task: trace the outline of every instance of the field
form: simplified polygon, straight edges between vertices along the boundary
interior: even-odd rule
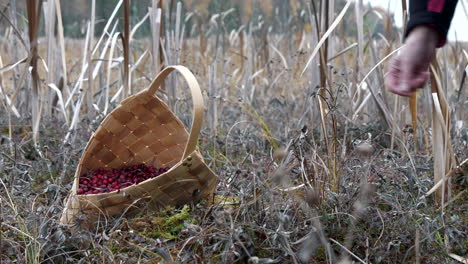
[[[41,7],[33,0],[23,7],[0,2],[0,263],[466,263],[468,254],[467,184],[468,180],[468,96],[467,87],[468,43],[451,42],[440,49],[431,69],[431,81],[412,98],[400,97],[387,91],[384,82],[388,63],[402,43],[402,30],[393,26],[391,16],[385,10],[343,1],[292,1],[287,13],[280,13],[277,1],[265,1],[255,5],[252,1],[243,1],[242,9],[231,3],[209,9],[209,14],[196,9],[191,1],[161,6],[154,1],[145,17],[129,17],[129,0],[116,1],[115,12],[101,21],[91,14],[81,24],[81,37],[71,38],[63,33],[62,17],[56,1],[43,2]],[[164,65],[185,65],[193,72],[202,90],[204,102],[204,117],[198,147],[206,163],[217,175],[219,182],[213,196],[182,206],[168,206],[153,210],[143,208],[135,213],[101,220],[91,230],[83,224],[86,214],[79,216],[74,225],[60,225],[60,217],[73,183],[78,164],[88,141],[104,119],[122,100],[147,88]],[[184,79],[173,73],[158,94],[189,129],[192,120],[192,98]],[[230,20],[237,16],[243,17],[235,27]],[[99,23],[103,30],[99,33],[92,25]]]

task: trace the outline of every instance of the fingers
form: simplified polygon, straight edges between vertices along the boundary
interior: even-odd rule
[[[412,91],[409,87],[408,83],[402,82],[400,82],[398,86],[396,88],[392,89],[391,88],[391,93],[392,92],[399,95],[404,96],[410,96],[412,95]]]
[[[400,81],[400,77],[401,73],[400,68],[400,61],[398,57],[395,57],[391,62],[389,66],[389,71],[386,80],[386,84],[390,91],[394,93],[398,93],[398,88]]]
[[[418,88],[422,88],[429,77],[429,72],[425,71],[422,71],[416,67],[415,63],[407,62],[402,62],[399,55],[390,64],[389,72],[386,79],[386,84],[391,92],[403,96],[411,96]]]
[[[417,89],[423,88],[424,85],[427,80],[429,75],[424,72],[422,72],[417,75],[415,73],[413,76],[412,74],[410,78],[402,80],[401,85],[401,90],[405,91],[405,92],[408,96],[413,94]]]
[[[386,83],[387,86],[391,92],[402,96],[409,96],[413,93],[410,90],[409,85],[407,82],[403,82],[403,81],[402,77],[404,73],[402,72],[401,61],[399,57],[399,56],[397,57],[391,61],[389,68],[389,72],[387,76]]]
[[[409,85],[411,90],[412,89],[414,91],[418,89],[418,88],[422,88],[426,82],[429,78],[430,74],[427,70],[426,72],[420,72],[415,74],[412,79],[409,80]]]
[[[417,89],[422,88],[429,77],[429,72],[425,71],[426,69],[423,70],[415,61],[410,61],[402,64],[402,68],[401,80],[402,84],[400,89],[409,96],[414,93]]]

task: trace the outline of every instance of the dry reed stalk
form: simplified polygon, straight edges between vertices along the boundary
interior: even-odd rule
[[[162,3],[156,0],[152,0],[152,7],[149,7],[150,19],[151,23],[152,43],[152,51],[153,73],[154,77],[159,73],[160,69],[160,62],[161,58],[160,53],[160,35],[162,28],[162,18],[161,20],[162,15],[161,8],[157,7]]]
[[[415,262],[416,264],[420,264],[420,233],[419,228],[416,229],[415,240]]]
[[[130,63],[129,59],[130,39],[130,0],[124,0],[124,24],[123,47],[124,56],[123,69],[124,74],[123,81],[123,93],[122,100],[123,100],[128,97],[132,93],[131,89],[130,76]]]
[[[17,87],[22,87],[25,80],[28,75],[29,71],[28,72],[28,67],[24,67],[19,76],[17,84]],[[16,99],[22,90],[22,89],[16,88],[11,96],[11,101],[10,103],[11,107],[14,107],[16,100]],[[26,65],[30,65],[32,58],[33,57],[29,56],[19,62],[15,63],[17,65],[21,63],[25,63]],[[28,109],[29,103],[30,100],[25,101],[27,102],[22,101],[25,106],[23,107],[27,109]]]
[[[465,256],[465,257],[460,256],[453,253],[449,253],[448,256],[449,256],[453,259],[459,262],[459,263],[466,264],[468,263],[468,257]],[[463,4],[463,1],[462,2]]]
[[[261,52],[261,59],[262,57],[261,63],[263,67],[263,64],[266,68],[267,66],[267,72],[269,72],[269,68],[270,64],[268,63],[270,59],[269,46],[268,29],[267,31],[266,27],[263,27],[261,35],[262,35],[261,39],[263,47],[263,52]]]
[[[465,83],[467,78],[468,66],[468,62],[465,62],[461,68],[462,74],[462,75],[459,86],[457,95],[457,99],[455,109],[454,111],[457,112],[456,110],[459,102],[460,102],[460,98],[464,87],[465,87]],[[464,61],[468,61],[468,53],[464,50],[463,49],[464,57]]]
[[[245,34],[243,30],[242,30],[239,35],[239,45],[240,63],[240,72],[244,72],[244,71],[245,65],[244,67],[245,62],[245,58],[244,51],[245,41],[244,36]]]
[[[38,65],[38,47],[37,36],[40,17],[40,12],[42,5],[42,1],[33,0],[29,0],[26,4],[27,8],[28,23],[29,41],[29,59],[30,57],[29,66],[31,69],[31,83],[32,95],[31,99],[32,103],[31,108],[32,118],[32,122],[33,140],[36,145],[38,142],[38,136],[39,128],[41,117],[42,109],[41,96],[43,95],[41,89],[40,80],[37,67]]]
[[[164,67],[168,65],[165,63],[164,52],[164,46],[160,43],[162,39],[163,36],[164,38],[164,27],[165,29],[164,18],[162,12],[163,9],[164,11],[164,0],[158,0],[157,7],[157,9],[159,9],[161,13],[160,18],[160,27],[159,32],[157,35],[159,50],[159,55],[158,53],[160,69],[159,67],[158,72]],[[165,84],[163,83],[161,87],[161,90],[165,90]]]
[[[339,51],[334,55],[329,58],[328,61],[329,62],[330,62],[340,57],[349,51],[350,51],[358,46],[358,43],[355,42],[347,47]]]
[[[305,33],[303,29],[299,30],[298,30],[295,35],[295,42],[297,50],[302,50],[303,45],[305,37],[304,39],[304,37]]]
[[[332,23],[333,20],[334,22],[335,16],[335,0],[329,0],[328,12],[327,17],[328,15],[328,23]],[[331,41],[328,44],[328,50],[330,51],[332,51],[327,53],[329,54],[334,51],[335,49],[335,41],[333,41],[335,38],[336,33],[337,32],[333,31],[330,36]],[[329,77],[332,79],[333,78],[333,74]]]
[[[432,105],[433,109],[432,118],[432,129],[433,131],[432,136],[434,163],[434,184],[435,184],[442,180],[442,188],[440,188],[435,192],[436,198],[436,202],[440,202],[440,206],[444,207],[445,199],[450,200],[450,196],[447,191],[447,187],[445,184],[445,177],[451,170],[455,159],[450,138],[450,113],[451,111],[447,101],[443,92],[441,89],[441,74],[439,65],[436,58],[434,59],[431,65],[431,74],[432,96],[433,100]],[[446,198],[446,192],[448,195]]]
[[[327,30],[321,37],[310,56],[301,74],[303,74],[310,65],[313,59],[314,59],[321,47],[328,38],[331,33],[336,28],[343,18],[347,11],[350,5],[353,1],[347,1],[346,5],[343,8],[340,13],[335,19],[334,21]],[[312,2],[312,6],[314,7],[315,5],[313,1]],[[317,14],[317,12],[314,13]]]
[[[21,57],[27,57],[22,55],[23,52],[28,50],[27,46],[21,34],[18,30],[17,11],[16,0],[9,0],[9,12],[11,20],[8,18],[4,12],[0,12],[7,22],[11,26],[12,30],[16,32],[16,34],[11,34],[11,45],[7,45],[10,48],[9,53],[11,61],[19,61]],[[13,70],[14,71],[13,78],[13,87],[17,87],[16,91],[20,91],[18,83],[19,79],[18,78],[20,71],[16,66]],[[24,51],[19,48],[18,41],[24,46]],[[26,109],[27,112],[30,109]]]
[[[361,90],[356,86],[359,81],[360,77],[360,72],[362,71],[363,67],[362,57],[364,57],[364,44],[365,46],[364,39],[363,18],[364,18],[362,10],[363,8],[363,0],[356,0],[355,3],[355,15],[357,30],[358,35],[357,40],[358,45],[356,59],[354,66],[353,75],[353,79],[354,84],[351,89],[351,98],[360,98],[358,95],[361,93]],[[356,101],[357,105],[362,102],[358,99]]]
[[[456,169],[452,170],[444,176],[445,180],[440,180],[439,182],[435,183],[433,187],[428,191],[426,192],[424,196],[426,197],[432,194],[440,188],[443,187],[444,181],[446,181],[455,175],[458,170],[465,171],[466,171],[466,167],[465,169],[462,168],[466,166],[464,165],[467,164],[468,166],[468,159],[458,165]],[[454,199],[458,199],[455,197],[454,198],[445,204],[444,207],[447,207],[449,204],[450,203],[454,201]],[[459,195],[464,192],[467,190],[465,190],[458,194]]]
[[[112,36],[116,28],[117,24],[116,22],[110,33],[107,31],[116,14],[118,9],[122,3],[123,0],[120,0],[107,22],[104,28],[103,33],[93,49],[90,46],[92,26],[90,21],[88,24],[85,40],[85,46],[86,48],[83,53],[84,55],[82,64],[82,68],[77,81],[71,91],[66,90],[68,95],[65,104],[66,109],[71,105],[72,109],[72,115],[75,116],[76,109],[73,106],[72,101],[76,93],[81,90],[85,74],[88,74],[88,77],[93,80],[96,78],[100,70],[106,54],[108,46],[110,45],[110,37],[106,42],[100,55],[90,77],[89,74],[88,67],[91,65],[92,59],[91,55],[96,53],[101,43],[105,36],[110,35]],[[62,55],[64,75],[64,82],[66,88],[66,72],[65,55],[65,51],[64,44],[62,44],[63,57]],[[63,39],[63,29],[61,38]],[[91,52],[90,56],[88,56],[88,52]],[[70,128],[72,125],[70,123]]]
[[[311,1],[307,3],[307,12],[309,20],[309,23],[311,27],[311,32],[309,40],[310,41],[306,46],[313,47],[317,47],[320,40],[319,29],[319,24],[317,16],[313,14],[316,14],[315,2]],[[319,76],[319,71],[317,71],[317,65],[319,64],[318,59],[315,55],[310,62],[311,65],[314,65],[314,67],[310,67],[309,72],[309,79],[312,80],[310,83],[309,89],[316,89],[319,84],[320,77]],[[311,100],[307,100],[307,104],[306,108],[310,115],[309,121],[310,119],[313,123],[318,119],[317,114],[321,111],[316,111],[315,106],[315,100],[309,99]],[[302,73],[304,73],[306,69],[304,69]],[[314,9],[314,12],[311,10]]]
[[[414,150],[416,153],[417,149],[417,94],[415,93],[413,93],[409,99],[410,108],[412,121],[412,126],[413,130],[412,132],[413,136]]]
[[[0,55],[0,97],[4,100],[5,106],[4,104],[5,109],[8,113],[12,112],[17,118],[20,118],[21,116],[10,98],[7,93],[4,85],[3,82],[3,73],[9,71],[8,66],[4,67],[2,58]],[[14,68],[9,68],[12,69]]]
[[[73,116],[69,127],[69,130],[65,136],[63,142],[63,144],[65,144],[71,141],[70,138],[73,134],[73,130],[76,128],[79,123],[79,114],[83,100],[84,96],[83,94],[80,94],[78,97],[74,106]]]
[[[182,4],[179,0],[177,3],[176,16],[175,32],[172,33],[176,35],[172,37],[176,48],[175,50],[176,58],[175,65],[178,65],[179,60],[180,52],[179,48],[181,47],[181,43],[183,39],[183,37],[181,34],[182,29],[181,28],[181,20]]]
[[[442,188],[439,188],[436,192],[436,202],[443,206],[445,201],[444,197],[446,190],[445,180],[443,180],[446,170],[446,158],[444,145],[443,130],[443,121],[438,119],[442,115],[438,98],[437,93],[433,93],[433,114],[432,133],[433,131],[432,140],[433,145],[434,167],[434,184],[442,180]]]
[[[214,134],[212,142],[211,141],[214,150],[216,147],[216,142],[217,114],[216,103],[217,85],[216,81],[217,77],[217,63],[219,40],[220,26],[222,23],[222,16],[218,15],[218,19],[212,19],[211,24],[216,32],[215,44],[214,51],[214,55],[211,61],[208,66],[208,99],[209,97],[208,104],[209,118],[208,122],[210,131]],[[214,159],[213,165],[216,167],[216,159]]]
[[[254,60],[255,60],[253,44],[254,40],[252,37],[252,23],[250,23],[249,28],[247,34],[246,32],[245,47],[247,48],[246,57],[245,68],[243,78],[244,76],[243,85],[243,103],[248,105],[251,101],[250,94],[252,90],[252,85],[251,78],[250,78],[253,74]]]
[[[209,100],[208,101],[209,121],[209,128],[212,134],[212,145],[214,150],[216,149],[217,127],[218,126],[217,121],[218,118],[217,113],[217,102],[216,98],[217,90],[216,76],[217,70],[217,63],[215,62],[209,66],[208,83],[209,84],[208,91],[208,96]],[[216,159],[213,159],[212,167],[216,169],[217,164]]]
[[[364,76],[360,82],[357,87],[360,89],[364,84],[372,73],[377,69],[378,69],[381,64],[387,60],[395,53],[399,51],[402,47],[400,47],[390,53],[373,66],[373,68]],[[358,115],[360,112],[365,106],[372,94],[372,88],[369,89],[371,89],[371,93],[363,100],[359,106],[355,111],[352,119],[355,120],[357,119]],[[391,113],[388,112],[384,115],[389,119],[387,120],[391,121],[392,117]],[[399,133],[399,129],[396,125],[396,127],[395,131]],[[381,104],[381,105],[383,109],[385,108],[383,104]]]
[[[320,89],[318,98],[321,122],[322,132],[325,142],[325,146],[328,154],[327,165],[333,168],[332,173],[333,190],[337,192],[339,187],[340,181],[338,173],[338,163],[337,144],[338,146],[336,119],[334,113],[329,113],[329,109],[327,103],[326,99],[330,98],[331,103],[334,104],[334,96],[331,85],[331,80],[329,80],[327,63],[328,59],[328,38],[342,19],[344,16],[352,1],[348,1],[331,25],[329,26],[329,1],[321,1],[321,26],[320,24],[321,39],[312,54],[306,66],[306,69],[317,52],[319,53],[320,65]],[[331,149],[330,146],[327,129],[327,122],[325,118],[328,113],[331,117],[331,126],[333,143]],[[317,17],[317,11],[314,2],[312,1],[315,17]]]
[[[2,103],[7,113],[8,119],[8,134],[10,150],[10,155],[14,157],[14,145],[12,131],[11,113],[13,109],[10,105],[11,103],[6,93],[3,88],[4,87],[3,80],[3,75],[0,71],[0,95],[3,99]],[[3,68],[3,63],[1,55],[0,58],[0,68]]]
[[[49,84],[56,83],[56,68],[55,63],[56,59],[55,40],[55,36],[54,32],[55,28],[55,17],[56,19],[55,0],[48,0],[44,7],[45,28],[47,51],[47,66],[48,70],[46,80],[47,85]],[[45,115],[51,115],[53,110],[52,108],[53,104],[52,103],[54,95],[53,93],[47,93],[44,98],[46,103],[45,106]]]
[[[394,150],[395,141],[395,137],[398,136],[396,132],[399,130],[398,125],[399,124],[395,122],[393,127],[392,128],[391,140],[390,147],[391,150]],[[405,30],[407,18],[407,9],[406,0],[402,0],[402,22],[404,26],[403,27],[403,33]],[[400,100],[399,96],[395,96],[394,107],[393,115],[396,119],[398,110],[400,107]],[[401,121],[401,119],[398,120]]]
[[[385,95],[385,89],[384,91],[385,86],[383,69],[380,66],[376,68],[375,81],[374,80],[375,85],[371,83],[371,84],[367,86],[370,93],[373,97],[377,106],[378,110],[382,117],[380,121],[383,122],[382,127],[391,127],[392,119],[388,106],[386,103],[384,95]],[[374,42],[371,38],[369,41],[370,45],[372,64],[375,65],[379,64],[378,60],[377,49]],[[382,89],[377,90],[373,88],[376,86],[380,86]]]
[[[103,46],[97,62],[94,68],[93,75],[93,79],[97,78],[99,73],[101,73],[100,78],[101,76],[100,81],[103,82],[102,73],[104,71],[103,67],[101,67],[106,61],[105,57],[108,56],[107,51],[110,47],[112,42],[112,37],[115,33],[117,29],[118,23],[116,20],[110,32],[103,32],[103,35],[109,36]],[[99,86],[104,87],[104,84]],[[96,51],[96,50],[97,49],[93,50]]]
[[[146,21],[150,16],[150,12],[148,12],[132,29],[130,33],[130,40],[129,40],[131,43],[134,38],[134,36],[137,31]]]
[[[111,70],[113,66],[113,60],[114,50],[117,43],[117,41],[121,36],[121,32],[117,32],[112,36],[111,40],[109,54],[108,53],[107,68],[106,88],[105,103],[104,114],[108,114],[107,113],[109,106],[110,89],[111,83]],[[114,97],[111,101],[114,101],[119,95],[122,91],[122,88],[119,88]]]
[[[0,73],[2,74],[14,69],[18,66],[23,63],[29,62],[28,58],[23,58],[25,59],[22,59],[13,63],[7,65],[1,68],[0,69]]]
[[[60,48],[61,68],[62,71],[61,76],[63,80],[63,86],[62,90],[66,93],[63,94],[67,97],[70,93],[68,86],[68,77],[66,61],[65,42],[63,23],[62,16],[60,1],[61,0],[55,0],[57,20],[57,30]]]
[[[393,152],[395,145],[395,137],[397,136],[397,132],[399,129],[397,118],[397,112],[399,105],[399,98],[400,97],[396,96],[395,97],[393,108],[393,115],[395,118],[396,119],[393,125],[391,135],[390,146],[390,150],[392,150]]]
[[[331,121],[332,140],[333,140],[331,151],[330,150],[328,154],[329,165],[333,166],[333,189],[335,192],[339,192],[340,181],[340,177],[338,174],[338,137],[336,117],[334,112],[330,113]],[[321,55],[321,61],[320,65],[321,71],[320,84],[321,82],[322,89],[328,85],[328,92],[331,104],[335,105],[335,98],[332,86],[332,81],[327,73],[328,71],[327,60],[328,62],[328,39],[325,44],[324,51]],[[325,16],[326,25],[321,29],[329,28],[328,24],[331,19],[328,14],[330,14],[329,7],[330,2],[325,1],[325,3],[322,16]],[[341,20],[340,16],[344,15],[351,2],[349,1],[338,16],[336,21],[334,21],[331,27],[335,24]],[[322,100],[328,97],[323,89],[319,100]],[[321,112],[321,118],[323,115],[323,110],[322,112],[323,103],[322,101]],[[331,10],[331,13],[334,13],[334,10]],[[326,133],[326,129],[322,131]],[[324,137],[329,136],[325,134]],[[333,2],[331,6],[334,6]]]
[[[68,125],[69,125],[69,118],[67,112],[65,108],[65,104],[63,99],[63,95],[62,92],[63,88],[61,89],[54,84],[55,83],[51,83],[47,86],[50,87],[55,93],[55,95],[57,98],[58,103],[64,116],[65,123]],[[63,81],[62,82],[63,84]]]
[[[18,30],[16,20],[16,12],[11,14],[12,18],[11,21],[5,13],[5,11],[0,10],[0,14],[2,19],[6,19],[4,20],[11,26],[11,30],[16,34],[6,34],[8,35],[12,35],[17,37],[17,39],[15,38],[13,38],[14,48],[18,47],[17,46],[17,40],[19,40],[23,46],[23,47],[27,49],[27,45],[25,41],[23,40],[21,32]],[[13,50],[13,54],[15,55],[14,60],[17,60],[17,51],[16,54]],[[15,8],[11,8],[11,10],[15,10]]]
[[[86,72],[88,65],[85,60],[83,61],[82,70],[73,88],[69,93],[69,95],[65,103],[65,107],[69,107],[70,104],[74,111],[74,108],[72,102],[74,95],[81,89],[82,85],[82,81]],[[112,37],[109,37],[103,47],[97,63],[94,68],[93,75],[94,80],[98,75],[101,70],[102,63],[107,60],[104,59],[107,54],[107,50],[111,44]],[[116,30],[118,24],[119,23],[115,22],[113,27],[110,32],[104,31],[102,35],[100,41],[103,37],[105,35],[113,36]],[[85,46],[88,47],[89,36],[90,32],[88,30],[85,40]],[[96,52],[99,46],[100,46],[100,42],[98,42],[93,52]],[[83,58],[87,57],[88,48],[82,53],[86,56]],[[106,86],[102,83],[101,88]],[[100,77],[100,82],[104,79]],[[104,75],[105,74],[101,74],[101,77]],[[111,16],[114,17],[115,15]]]
[[[230,58],[227,60],[223,59],[221,65],[221,79],[219,85],[220,88],[216,95],[217,97],[214,99],[217,100],[219,96],[220,97],[223,98],[227,98],[229,95],[229,89],[226,85],[227,75],[228,75],[227,68],[230,62]],[[230,45],[228,32],[226,32],[226,29],[224,20],[226,16],[227,16],[235,10],[233,9],[227,10],[229,11],[224,12],[221,20],[222,38],[221,50],[221,54],[226,54],[229,49],[229,43]],[[215,107],[215,111],[218,111],[217,101],[216,101],[215,101],[216,105]],[[217,123],[215,127],[216,129],[216,134],[217,132]],[[216,115],[216,122],[218,122],[217,119],[217,112]],[[235,30],[231,31],[235,33]]]
[[[89,21],[87,25],[86,36],[83,51],[83,55],[81,65],[81,71],[77,81],[75,87],[71,93],[69,98],[65,105],[72,104],[72,119],[70,123],[69,129],[67,133],[64,138],[63,143],[64,144],[69,142],[72,135],[77,135],[72,133],[73,131],[78,125],[80,121],[80,116],[81,108],[83,101],[86,101],[85,96],[86,98],[86,92],[82,92],[82,87],[84,82],[84,78],[87,71],[88,64],[87,63],[87,57],[88,59],[87,53],[89,49],[90,29],[91,26]],[[78,98],[73,108],[72,98],[75,93],[78,93]]]
[[[179,0],[176,6],[176,10],[175,25],[172,31],[169,26],[165,31],[166,32],[165,41],[165,56],[165,63],[168,65],[178,65],[180,60],[181,49],[183,40],[184,29],[182,27],[182,21],[185,21],[182,15],[182,4]],[[168,91],[169,106],[174,107],[176,102],[177,96],[177,92],[178,76],[172,75],[167,79],[171,84]],[[172,12],[174,1],[171,0],[170,2],[166,4],[165,13],[166,24],[171,26],[172,22]]]
[[[202,57],[205,57],[208,43],[208,41],[205,35],[203,24],[203,19],[200,17],[198,20],[197,27],[199,34],[199,43],[200,53]]]
[[[88,68],[88,85],[86,91],[86,99],[87,103],[86,104],[88,112],[91,111],[94,98],[93,98],[95,91],[94,92],[93,64],[93,54],[92,52],[94,48],[93,45],[94,45],[94,41],[95,19],[95,1],[97,0],[91,0],[91,5],[90,34],[88,50],[87,62]]]
[[[4,10],[0,10],[0,13],[4,14],[8,10],[9,6],[11,3],[6,3],[3,7],[2,5],[3,9]],[[1,23],[3,18],[4,17],[0,18],[0,23]]]
[[[105,26],[104,27],[103,32],[95,46],[94,50],[93,51],[93,55],[95,54],[100,46],[101,43],[106,36],[108,36],[108,30],[110,26],[114,20],[117,14],[120,7],[123,3],[124,0],[119,0],[119,1],[116,5],[111,15],[107,20],[107,22]]]
[[[317,32],[322,41],[321,45],[316,47],[319,56],[318,58],[320,62],[320,73],[319,71],[320,84],[318,100],[321,124],[322,137],[325,142],[325,146],[327,153],[327,167],[330,168],[331,167],[330,158],[331,156],[328,137],[327,126],[325,116],[328,111],[324,108],[327,104],[326,100],[327,96],[326,91],[327,82],[326,84],[327,74],[327,64],[326,64],[328,37],[331,33],[331,31],[328,31],[328,35],[326,39],[323,32],[328,28],[328,19],[325,19],[324,16],[328,17],[328,10],[325,11],[325,6],[322,1],[320,1],[321,9],[320,16],[319,14],[315,5],[312,0],[312,5],[314,13],[316,20]],[[320,18],[320,25],[317,21],[319,16]],[[336,182],[334,178],[333,180],[334,184]]]
[[[161,45],[163,50],[162,54],[164,57],[165,64],[170,65],[172,64],[172,54],[171,39],[172,41],[171,34],[173,33],[171,29],[171,25],[173,25],[172,16],[172,9],[174,0],[168,0],[165,2],[164,11],[163,22],[165,26],[162,32],[164,39],[163,45]],[[176,91],[173,86],[175,77],[172,74],[164,83],[170,82],[169,86],[172,91],[167,91],[167,89],[164,90],[167,92],[169,98],[168,102],[170,107],[173,107],[174,105],[175,94],[171,93]]]
[[[380,42],[383,47],[378,47],[383,50],[383,56],[386,56],[390,52],[391,30],[392,32],[390,16],[386,10],[382,8],[378,7],[373,7],[365,10],[364,16],[372,15],[373,14],[377,16],[379,20],[381,20],[384,25],[384,33],[378,32],[376,26],[373,28],[374,34],[370,33],[367,37],[368,37],[369,41],[368,43],[377,43],[379,37],[382,42]],[[383,78],[384,80],[384,74],[382,73],[378,76],[380,79],[382,84],[384,83]],[[372,37],[376,34],[378,37]],[[375,53],[378,54],[378,52]]]
[[[176,6],[176,17],[175,30],[173,33],[173,43],[175,48],[174,53],[173,61],[172,64],[175,65],[179,65],[180,63],[181,48],[182,46],[184,30],[183,25],[185,20],[182,16],[182,4],[179,0]],[[174,106],[176,101],[177,95],[177,75],[172,75],[173,83],[172,89],[174,104]]]
[[[382,39],[385,41],[386,45],[384,50],[385,50],[383,55],[386,56],[390,53],[393,47],[392,46],[393,42],[391,41],[392,37],[393,30],[392,29],[392,20],[391,17],[393,16],[386,11],[381,9],[379,9],[381,16],[385,17],[384,23],[386,24],[384,25],[385,31],[385,36],[382,36]],[[385,87],[385,82],[383,82],[384,84],[382,87],[381,91],[385,105],[389,108],[390,106]]]

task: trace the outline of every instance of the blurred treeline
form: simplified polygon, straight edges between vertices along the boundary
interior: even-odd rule
[[[178,3],[182,3],[182,16],[186,21],[186,37],[192,37],[197,35],[201,32],[215,33],[214,29],[228,32],[238,29],[245,24],[247,31],[262,25],[263,29],[276,33],[304,31],[308,32],[312,29],[310,15],[313,11],[312,1],[315,1],[315,8],[319,11],[321,7],[318,0],[161,0],[163,4],[163,15],[170,14],[169,18],[165,17],[163,23],[166,28],[175,25],[176,8]],[[91,11],[91,0],[60,0],[65,36],[72,38],[81,38],[85,36],[86,25],[90,19]],[[107,19],[114,10],[119,0],[96,0],[96,22],[95,35],[101,35]],[[136,25],[148,13],[148,9],[151,5],[152,0],[132,0],[131,5],[131,25]],[[1,0],[0,8],[6,11],[15,5],[19,25],[26,24],[25,15],[26,0]],[[371,32],[378,33],[384,31],[383,23],[377,23],[378,17],[372,13],[365,17],[364,23],[374,30]],[[354,12],[348,10],[349,14],[345,19],[350,23],[343,23],[343,29],[347,35],[356,35]],[[215,18],[217,14],[221,14],[230,11],[223,19],[223,27],[209,30],[210,19]],[[139,29],[135,37],[139,38],[149,36],[150,32],[149,18]],[[337,14],[345,4],[346,0],[335,0],[334,10]],[[7,25],[0,20],[0,27]],[[123,19],[119,25],[120,30],[122,29]],[[203,26],[206,30],[196,30]],[[119,11],[118,16],[122,17],[122,11]]]

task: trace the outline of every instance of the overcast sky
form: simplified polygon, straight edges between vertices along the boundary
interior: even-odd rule
[[[468,41],[468,18],[464,10],[461,2],[463,1],[466,9],[468,9],[468,0],[459,0],[458,3],[448,36],[449,40],[453,41],[457,39],[459,40]],[[364,0],[365,3],[370,3],[371,5],[385,7],[383,8],[388,8],[390,12],[394,13],[395,17],[395,21],[397,25],[401,27],[402,23],[402,13],[401,0]]]

